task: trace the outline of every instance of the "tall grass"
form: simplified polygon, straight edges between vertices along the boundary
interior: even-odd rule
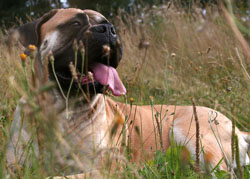
[[[248,77],[250,72],[250,67],[238,41],[222,13],[214,6],[207,7],[205,16],[201,14],[201,9],[195,7],[192,13],[188,13],[177,7],[158,6],[151,9],[140,9],[140,13],[132,15],[122,13],[113,20],[116,25],[123,44],[123,59],[118,68],[119,74],[127,88],[127,99],[133,98],[133,104],[151,104],[150,96],[154,96],[154,103],[158,103],[182,105],[192,105],[191,97],[195,99],[197,105],[208,106],[221,112],[230,118],[235,120],[237,126],[245,131],[249,131],[250,107],[250,81]],[[39,161],[29,149],[29,157],[34,158],[32,168],[26,168],[16,174],[6,169],[5,156],[9,134],[9,126],[14,116],[14,111],[21,97],[29,94],[31,101],[36,105],[26,111],[30,119],[37,118],[41,120],[41,126],[44,120],[48,122],[56,117],[47,104],[38,99],[43,98],[42,93],[37,93],[36,89],[27,92],[25,88],[26,78],[19,55],[22,51],[19,46],[13,46],[10,55],[7,46],[4,42],[5,36],[1,32],[0,57],[0,155],[0,178],[10,177],[15,178],[24,176],[29,178],[53,175],[53,160],[55,156],[51,156]],[[156,153],[155,158],[145,163],[144,167],[139,168],[133,164],[126,163],[123,171],[118,170],[113,176],[106,175],[112,178],[119,176],[126,178],[195,178],[195,163],[189,159],[187,149],[173,145],[164,153],[160,151]],[[31,62],[27,60],[26,65],[28,72],[28,79],[32,79],[29,66]],[[249,178],[249,166],[244,169],[245,178]],[[228,173],[220,171],[216,174],[222,177],[227,177]],[[45,147],[50,147],[50,140]],[[124,101],[120,97],[115,100]],[[42,137],[51,138],[51,132],[50,135]],[[63,172],[63,167],[58,173]],[[50,129],[40,127],[44,130]]]
[[[124,16],[125,21],[119,21],[119,27],[124,49],[124,57],[118,69],[128,87],[128,95],[134,97],[137,103],[149,103],[148,96],[155,96],[158,103],[179,104],[191,104],[190,96],[196,98],[198,105],[204,105],[218,110],[230,117],[236,117],[238,125],[247,130],[249,126],[249,102],[250,96],[249,92],[250,82],[247,73],[249,73],[249,66],[246,59],[242,54],[241,47],[238,41],[223,15],[218,10],[216,7],[207,7],[206,17],[202,16],[200,9],[195,9],[195,15],[187,13],[175,7],[168,9],[164,6],[149,10],[146,9],[141,12],[144,15]],[[138,80],[134,83],[135,74],[140,66],[142,66]],[[139,44],[146,42],[150,44],[148,48],[138,48]],[[233,114],[231,111],[231,106],[237,106]],[[239,57],[243,62],[243,69]],[[239,51],[239,56],[236,52]]]

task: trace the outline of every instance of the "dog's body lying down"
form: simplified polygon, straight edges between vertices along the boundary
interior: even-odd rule
[[[27,44],[32,43],[38,46],[36,63],[39,73],[43,74],[42,70],[44,62],[44,58],[49,51],[53,51],[57,80],[63,89],[67,89],[71,81],[72,77],[68,67],[70,62],[74,62],[74,51],[72,47],[75,38],[77,42],[82,41],[85,47],[86,54],[84,63],[85,67],[84,74],[78,74],[78,79],[73,82],[73,87],[68,106],[66,110],[64,99],[59,88],[55,88],[51,93],[53,97],[55,110],[58,110],[57,123],[59,134],[56,136],[63,144],[64,151],[62,152],[67,165],[71,165],[78,169],[76,172],[90,171],[93,167],[98,169],[98,163],[104,156],[99,154],[113,148],[117,148],[122,154],[124,147],[129,146],[132,160],[139,163],[146,159],[151,158],[158,149],[166,151],[173,141],[180,145],[184,145],[194,158],[196,147],[196,131],[193,108],[192,106],[179,106],[159,105],[139,106],[119,103],[102,94],[104,86],[108,86],[114,95],[118,96],[127,92],[121,81],[115,69],[120,61],[122,52],[122,48],[114,29],[113,25],[103,16],[97,12],[89,10],[70,9],[64,9],[54,10],[30,24],[21,26],[17,32],[23,44],[27,46]],[[200,140],[200,159],[202,167],[206,162],[210,164],[212,169],[223,157],[224,159],[220,165],[221,169],[227,170],[232,161],[231,147],[232,125],[231,121],[226,117],[220,113],[209,108],[196,106],[197,116],[199,122]],[[235,133],[238,138],[240,154],[240,164],[243,165],[249,164],[249,158],[247,154],[250,141],[250,137],[248,133],[243,133],[236,128]],[[16,162],[15,157],[14,148],[18,147],[22,151],[22,145],[16,145],[18,132],[15,132],[9,146],[10,151],[7,158],[10,165]],[[27,143],[29,136],[28,128],[23,127],[19,143]],[[20,109],[18,108],[11,130],[15,131],[15,126],[21,126]],[[78,88],[90,93],[91,97],[87,100],[74,94]],[[77,58],[76,72],[80,72],[82,59],[78,53]],[[49,68],[49,80],[55,81],[55,77],[51,68]],[[26,38],[29,34],[25,33],[33,30],[37,36],[31,38]],[[88,80],[87,72],[91,72],[94,80]],[[205,161],[206,155],[209,155],[209,160]],[[66,156],[71,156],[70,160]],[[215,129],[213,134],[212,128]],[[78,101],[77,103],[70,101]],[[17,153],[17,157],[21,157]],[[231,164],[235,167],[235,163]]]

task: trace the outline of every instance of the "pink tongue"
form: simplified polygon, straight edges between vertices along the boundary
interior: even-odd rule
[[[117,71],[113,67],[104,65],[99,63],[97,63],[92,69],[94,73],[94,77],[97,81],[103,85],[108,85],[110,90],[112,91],[113,95],[118,96],[124,95],[126,93],[126,89],[123,84],[118,75]]]

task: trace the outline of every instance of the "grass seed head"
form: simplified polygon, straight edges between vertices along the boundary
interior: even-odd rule
[[[54,61],[53,51],[52,53],[51,49],[48,54],[48,56],[49,60]]]
[[[82,54],[83,52],[83,55],[85,51],[83,42],[81,40],[79,43],[79,48]]]
[[[72,76],[75,80],[79,80],[78,79],[77,73],[75,67],[71,61],[69,65],[69,66]]]
[[[171,53],[171,57],[173,58],[176,57],[176,53]]]
[[[206,52],[207,55],[210,51],[212,49],[210,48],[212,47],[209,47]]]
[[[154,97],[153,96],[149,96],[150,101],[153,102],[154,101]]]
[[[77,51],[79,48],[77,42],[77,40],[75,38],[73,45],[74,50]]]
[[[103,51],[104,55],[102,56],[109,56],[110,54],[110,46],[108,45],[103,45]]]
[[[121,46],[121,42],[117,37],[116,42],[117,47],[120,47]]]
[[[88,73],[88,78],[92,81],[94,81],[94,78],[93,73],[89,72]]]
[[[85,33],[86,37],[90,36],[92,33],[91,31],[87,30]]]
[[[142,39],[139,44],[139,46],[138,44],[139,49],[148,49],[150,45],[150,42],[146,41],[143,39]]]

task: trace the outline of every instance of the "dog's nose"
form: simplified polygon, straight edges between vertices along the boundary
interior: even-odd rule
[[[99,24],[101,25],[96,25],[90,28],[91,33],[92,32],[99,33],[107,33],[114,37],[116,37],[116,34],[115,29],[112,24]]]
[[[112,26],[110,28],[110,32],[112,36],[116,36],[115,28]]]

